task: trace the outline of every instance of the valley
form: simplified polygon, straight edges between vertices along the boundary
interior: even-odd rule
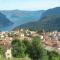
[[[8,60],[8,59],[13,60],[17,59],[18,60],[27,60],[25,59],[30,60],[60,60],[60,7],[56,7],[51,9],[46,10],[36,11],[28,11],[12,10],[0,11],[1,12],[0,15],[0,59],[3,59],[4,60],[4,58]]]

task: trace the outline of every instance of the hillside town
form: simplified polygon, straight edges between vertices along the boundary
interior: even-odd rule
[[[44,33],[40,34],[36,31],[33,31],[21,29],[19,30],[18,30],[7,32],[0,32],[0,45],[2,45],[3,46],[5,50],[5,54],[6,58],[10,58],[9,57],[11,58],[12,56],[11,51],[11,47],[12,49],[11,43],[14,39],[25,40],[31,41],[33,37],[37,36],[41,37],[39,38],[42,39],[43,46],[46,50],[51,51],[55,51],[60,53],[59,50],[60,52],[60,32],[56,31],[50,32],[45,32],[47,33],[43,32]]]
[[[48,32],[44,34],[43,45],[44,43],[44,48],[48,50],[49,51],[55,51],[59,53],[60,54],[59,50],[60,52],[60,32],[56,31],[52,31],[54,32]]]
[[[41,36],[35,31],[25,30],[21,29],[21,30],[12,31],[8,32],[0,32],[0,45],[4,47],[5,51],[5,55],[7,59],[8,58],[10,57],[11,58],[12,57],[11,52],[11,47],[12,49],[11,42],[16,39],[23,40],[27,40],[31,41],[32,39],[32,37],[37,36]]]

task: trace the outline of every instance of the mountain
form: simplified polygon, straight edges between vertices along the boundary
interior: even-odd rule
[[[0,12],[0,30],[4,30],[9,27],[9,26],[13,24],[10,20],[6,18],[6,16]]]
[[[47,10],[43,13],[42,17],[45,17],[49,15],[60,15],[60,7],[54,7],[56,8],[52,8]]]
[[[16,29],[25,28],[26,29],[39,30],[44,29],[46,31],[51,31],[56,30],[60,31],[60,7],[56,7],[56,8],[49,9],[45,11],[42,15],[42,18],[38,20],[40,21],[38,21],[32,22],[21,25],[15,28]]]
[[[24,24],[30,22],[36,21],[40,19],[42,14],[44,11],[43,10],[39,11],[27,11],[15,10],[4,10],[0,12],[7,16],[8,19],[14,23],[13,27],[10,28],[14,29],[13,28],[18,26],[22,24]]]

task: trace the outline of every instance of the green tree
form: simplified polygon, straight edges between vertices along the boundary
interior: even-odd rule
[[[4,56],[5,51],[3,50],[5,50],[3,46],[0,46],[0,57]]]
[[[29,57],[30,57],[34,60],[41,60],[42,58],[42,54],[43,50],[41,42],[41,39],[38,37],[34,37],[32,41],[30,46],[28,47],[28,51]]]
[[[23,44],[21,40],[16,40],[18,39],[14,40],[13,40],[11,44],[12,44],[12,53],[13,57],[18,57],[16,58],[24,57],[25,56],[25,52],[26,48],[24,44]]]
[[[53,52],[48,52],[49,60],[60,60],[60,56],[57,52],[51,51]]]
[[[43,49],[42,55],[42,59],[40,60],[48,60],[48,56],[49,57],[47,53],[47,50],[45,49]]]
[[[44,31],[42,30],[38,30],[37,33],[41,35],[41,33],[42,35]]]
[[[28,52],[29,49],[31,45],[31,41],[29,41],[25,39],[25,40],[22,41],[26,48],[25,54],[28,55],[29,55]]]

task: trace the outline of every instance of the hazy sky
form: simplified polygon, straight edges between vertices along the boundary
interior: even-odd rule
[[[24,10],[44,10],[55,7],[60,7],[60,0],[0,0],[0,10],[11,10],[15,9]]]

